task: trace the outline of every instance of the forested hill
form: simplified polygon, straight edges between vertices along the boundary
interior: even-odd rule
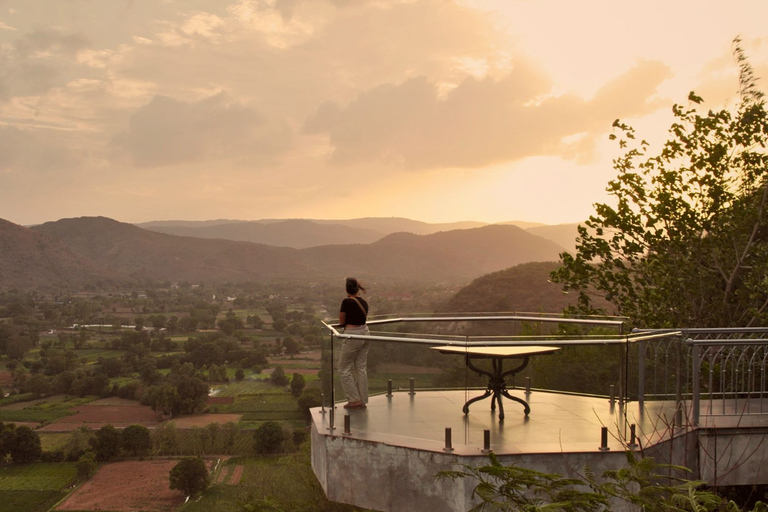
[[[335,245],[298,249],[243,242],[176,236],[151,231],[103,217],[84,217],[50,222],[31,229],[7,223],[12,228],[0,232],[0,265],[7,273],[23,276],[51,275],[43,279],[50,283],[61,282],[71,286],[106,278],[116,281],[134,281],[144,279],[197,282],[246,281],[296,279],[306,282],[336,280],[348,275],[356,275],[371,282],[440,282],[456,284],[465,283],[478,276],[525,262],[556,260],[563,247],[511,225],[489,225],[478,228],[447,231],[426,235],[396,233],[370,244]],[[24,240],[52,240],[59,249],[46,252],[45,258],[21,257],[17,254],[34,254],[39,243]],[[36,289],[41,281],[30,277],[14,283],[21,289]]]
[[[549,281],[550,273],[559,266],[559,262],[534,262],[522,264],[477,278],[455,295],[450,301],[440,308],[440,312],[529,312],[560,313],[570,305],[574,305],[577,298],[576,294],[565,294],[562,290],[562,285]],[[598,301],[595,305],[609,307],[608,303]]]
[[[68,246],[57,238],[0,219],[0,287],[7,289],[65,288],[71,286],[81,287],[88,284],[110,280],[110,272],[71,250]]]

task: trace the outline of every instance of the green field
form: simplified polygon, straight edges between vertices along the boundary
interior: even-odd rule
[[[231,475],[237,465],[244,466],[243,478],[237,486],[224,483],[214,483],[199,501],[191,501],[179,508],[176,512],[242,512],[246,503],[254,504],[253,510],[275,511],[279,510],[294,511],[350,512],[360,510],[351,506],[333,503],[328,501],[314,475],[309,463],[308,444],[301,452],[282,456],[258,458],[246,457],[232,458],[225,462]],[[217,472],[212,478],[216,481]]]
[[[54,395],[42,401],[38,400],[31,402],[29,406],[22,409],[0,409],[0,421],[5,422],[35,422],[42,423],[51,421],[74,414],[74,411],[70,408],[93,401],[96,397],[78,397],[62,395]],[[32,398],[32,395],[26,395],[27,398]]]
[[[45,512],[66,495],[66,488],[74,482],[77,474],[76,465],[72,463],[58,463],[54,464],[38,463],[39,464],[17,465],[7,466],[0,470],[0,512]]]

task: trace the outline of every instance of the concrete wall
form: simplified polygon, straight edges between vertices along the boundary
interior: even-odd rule
[[[320,434],[313,421],[312,434],[312,467],[328,498],[333,501],[384,512],[465,512],[477,503],[472,500],[472,492],[477,482],[469,479],[453,480],[435,478],[439,471],[458,470],[468,466],[482,466],[489,462],[487,456],[450,453],[432,448],[410,448],[344,436]],[[643,450],[643,456],[652,456],[660,463],[688,467],[691,471],[669,472],[674,476],[721,485],[768,484],[768,429],[746,429],[691,430],[678,432],[675,437]],[[606,470],[627,467],[626,457],[623,451],[574,453],[540,453],[499,455],[498,460],[505,465],[517,465],[543,472],[582,479],[586,466],[597,476]],[[613,504],[616,511],[631,510],[624,502]]]
[[[700,478],[714,485],[768,484],[768,429],[735,429],[699,430],[699,468]]]
[[[472,492],[477,482],[469,479],[453,480],[435,478],[439,471],[461,469],[467,465],[481,466],[490,462],[486,455],[469,456],[408,448],[336,435],[319,434],[313,423],[312,436],[312,467],[329,500],[373,510],[388,512],[465,512],[477,503],[472,500]],[[625,453],[616,451],[570,454],[555,453],[545,454],[505,455],[497,457],[501,463],[507,465],[518,465],[548,473],[554,473],[570,477],[581,477],[587,465],[597,474],[626,465]]]

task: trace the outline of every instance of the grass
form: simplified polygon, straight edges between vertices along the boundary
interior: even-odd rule
[[[77,472],[75,463],[37,463],[39,464],[16,465],[7,466],[0,470],[0,512],[45,512],[66,495],[66,488],[75,481]]]
[[[94,400],[96,397],[91,396],[85,397],[79,397],[64,395],[54,395],[42,401],[37,401],[22,409],[11,410],[7,409],[0,409],[0,421],[5,422],[48,422],[74,414],[74,412],[71,408]],[[30,394],[24,395],[29,399],[35,398]],[[9,405],[6,402],[1,405]]]
[[[4,491],[0,490],[0,512],[47,512],[67,494],[63,491]]]
[[[37,432],[41,441],[41,445],[44,452],[64,451],[71,436],[71,433]]]
[[[4,467],[0,472],[0,491],[56,491],[71,484],[76,478],[77,474],[76,463],[37,463],[35,464],[13,465]]]
[[[219,512],[241,512],[247,502],[255,504],[254,510],[321,510],[327,512],[347,512],[360,510],[350,506],[329,502],[325,496],[310,467],[307,444],[300,453],[271,457],[241,457],[228,459],[224,464],[229,466],[230,474],[238,464],[244,466],[243,477],[239,485],[219,484],[214,483],[199,501],[192,501],[179,508],[176,512],[206,512],[212,510]]]

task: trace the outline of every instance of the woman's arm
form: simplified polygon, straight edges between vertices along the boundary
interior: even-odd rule
[[[339,323],[342,327],[345,325],[346,313],[344,312],[340,312],[339,315]]]

